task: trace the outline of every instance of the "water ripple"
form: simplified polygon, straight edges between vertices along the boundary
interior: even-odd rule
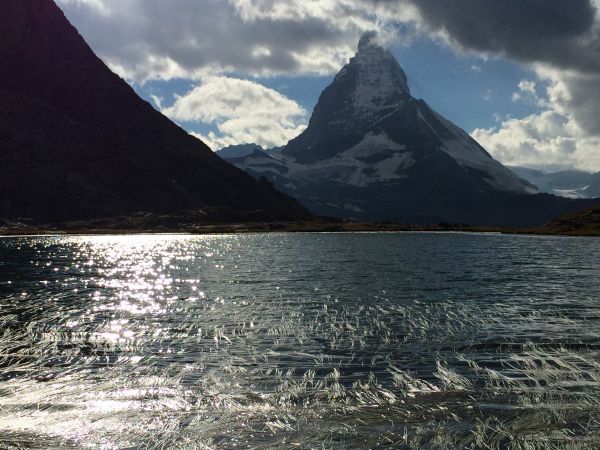
[[[517,449],[598,448],[600,444],[600,240],[515,236],[374,233],[370,234],[280,234],[209,236],[115,236],[8,238],[0,240],[0,446],[8,448],[348,448],[452,449],[461,448]]]

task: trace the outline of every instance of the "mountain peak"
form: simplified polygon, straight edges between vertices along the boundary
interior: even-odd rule
[[[393,55],[379,44],[377,34],[369,31],[360,38],[357,52],[335,77],[332,83],[323,91],[315,108],[307,129],[301,135],[289,142],[283,152],[305,162],[325,159],[331,157],[348,148],[359,143],[368,132],[379,133],[399,112],[403,111],[413,100],[408,86],[406,74]]]
[[[518,178],[493,158],[463,130],[431,109],[424,101],[413,98],[408,87],[406,74],[394,56],[380,44],[376,33],[368,32],[361,37],[356,55],[345,65],[322,94],[306,129],[301,135],[288,143],[282,153],[301,163],[308,164],[339,158],[351,149],[366,148],[365,139],[371,146],[376,141],[380,158],[388,159],[389,150],[401,145],[415,162],[421,161],[424,167],[437,164],[447,172],[454,171],[454,184],[468,185],[467,190],[490,191],[532,192],[534,188]],[[402,167],[393,158],[387,162],[392,165],[394,174],[404,173],[406,168]],[[430,170],[423,169],[422,179],[428,178]],[[370,136],[386,137],[374,141]]]
[[[358,51],[346,67],[355,68],[358,72],[358,84],[377,87],[380,95],[406,94],[410,95],[410,90],[408,86],[406,74],[394,56],[379,43],[378,36],[375,32],[366,32],[361,36],[358,46]]]
[[[379,35],[374,31],[367,31],[361,35],[358,45],[358,51],[364,50],[368,48],[373,46],[381,48],[381,47],[377,41]]]

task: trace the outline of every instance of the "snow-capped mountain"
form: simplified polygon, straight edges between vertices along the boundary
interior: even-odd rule
[[[596,173],[592,173],[576,170],[565,170],[552,172],[523,167],[511,167],[512,171],[522,178],[537,186],[540,191],[568,198],[596,198],[600,197],[600,172]]]
[[[496,160],[464,131],[432,109],[426,102],[411,96],[405,72],[391,53],[378,45],[374,34],[366,34],[360,40],[357,53],[340,71],[321,95],[306,130],[278,151],[256,149],[242,156],[228,157],[221,153],[222,157],[256,177],[268,179],[279,189],[297,198],[316,214],[358,219],[421,222],[447,221],[477,224],[532,224],[554,217],[531,206],[538,190],[534,185],[520,178]],[[517,210],[504,212],[497,205],[509,205],[516,195],[527,210],[515,217]],[[226,152],[242,151],[233,147]]]

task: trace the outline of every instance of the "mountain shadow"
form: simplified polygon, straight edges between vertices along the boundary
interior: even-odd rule
[[[241,210],[262,210],[270,217],[289,218],[308,215],[307,211],[294,199],[273,189],[269,183],[260,182],[219,158],[201,141],[191,136],[137,96],[128,84],[112,72],[94,53],[52,0],[3,0],[0,4],[0,218],[28,218],[39,222],[106,217],[142,211],[161,213],[191,209],[217,208],[228,211],[233,221]]]

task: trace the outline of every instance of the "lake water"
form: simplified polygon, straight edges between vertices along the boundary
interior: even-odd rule
[[[600,239],[495,235],[491,234],[352,233],[348,234],[264,234],[197,236],[107,236],[0,238],[0,448],[272,448],[401,449],[514,448],[519,449],[600,448]]]

